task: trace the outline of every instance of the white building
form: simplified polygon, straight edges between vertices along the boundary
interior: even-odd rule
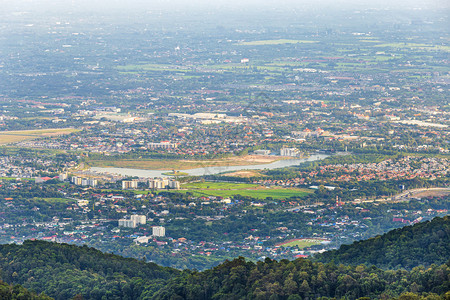
[[[130,219],[131,220],[127,219],[119,219],[118,224],[119,227],[136,228],[137,226],[135,221]]]
[[[255,150],[254,153],[256,155],[270,155],[271,151],[269,150]]]
[[[173,179],[169,181],[169,188],[174,189],[180,189],[180,182],[176,180],[173,180]]]
[[[164,189],[168,184],[168,179],[159,178],[149,179],[149,188],[152,189]]]
[[[148,243],[151,238],[152,237],[145,236],[141,236],[143,237],[139,237],[133,240],[136,244],[141,244]]]
[[[59,174],[58,178],[60,181],[64,181],[68,179],[68,174],[66,173],[63,173]]]
[[[130,219],[136,223],[136,225],[139,224],[146,224],[146,216],[144,215],[132,215]]]
[[[154,179],[150,179],[148,183],[150,189],[163,189],[167,188],[176,189],[180,189],[180,185],[179,181],[173,179],[161,178],[152,178]]]
[[[282,156],[297,157],[299,154],[299,150],[296,148],[282,148],[280,151],[280,155]]]
[[[155,226],[153,227],[152,228],[152,235],[155,236],[160,237],[164,237],[165,235],[165,228],[162,226]]]
[[[97,179],[89,179],[88,181],[88,185],[94,187],[96,187],[98,183]]]
[[[96,187],[98,183],[99,182],[95,179],[90,179],[88,178],[76,177],[75,176],[71,178],[71,182],[76,185],[87,186],[89,186]],[[61,181],[61,176],[60,179]]]
[[[122,181],[122,189],[136,189],[138,186],[138,181],[136,180],[132,180],[130,181]]]
[[[163,141],[159,143],[148,143],[148,147],[152,149],[160,148],[163,149],[174,149],[178,147],[179,146],[175,143],[171,143],[168,141]]]
[[[82,180],[84,180],[80,177],[75,177],[75,176],[71,178],[71,182],[76,185],[82,185]]]

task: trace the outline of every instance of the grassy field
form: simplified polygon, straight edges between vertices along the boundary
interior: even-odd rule
[[[279,39],[275,40],[262,40],[256,41],[242,42],[237,45],[241,45],[250,46],[269,45],[273,45],[288,44],[308,44],[317,43],[317,41],[305,40],[298,40],[282,39]]]
[[[306,189],[274,187],[268,188],[254,184],[236,183],[226,183],[208,182],[198,183],[191,183],[183,184],[181,188],[184,190],[177,191],[183,193],[189,192],[198,197],[203,196],[210,196],[231,197],[237,195],[246,196],[259,199],[264,199],[271,196],[274,199],[285,199],[291,197],[301,197],[313,192]]]
[[[64,203],[75,202],[74,200],[63,198],[36,198],[35,196],[34,200],[42,200],[49,203]]]
[[[163,175],[170,176],[185,176],[189,175],[188,173],[177,171],[169,171],[171,172],[162,173]]]
[[[374,47],[381,47],[402,48],[417,49],[428,50],[441,51],[450,52],[450,46],[434,45],[423,44],[417,43],[384,43],[386,44],[382,44],[374,45]]]
[[[30,140],[42,137],[61,135],[68,134],[79,131],[78,129],[70,128],[64,128],[62,129],[50,129],[36,130],[14,131],[0,131],[0,145],[10,144],[27,140]]]
[[[225,173],[224,175],[228,176],[245,178],[254,177],[262,177],[267,176],[262,174],[258,171],[254,170],[244,170],[242,171],[237,171],[229,173]]]
[[[280,244],[276,245],[279,247],[293,247],[297,246],[300,249],[306,248],[315,245],[319,245],[325,240],[317,239],[296,239],[298,240],[293,240]]]

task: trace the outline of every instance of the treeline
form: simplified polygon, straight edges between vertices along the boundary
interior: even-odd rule
[[[101,252],[93,248],[28,240],[22,245],[0,245],[0,277],[7,283],[17,285],[13,287],[0,283],[0,299],[50,299],[44,295],[36,296],[33,292],[44,293],[56,299],[169,299],[267,299],[274,300],[315,299],[358,299],[364,297],[375,299],[450,299],[449,217],[445,217],[390,232],[364,242],[359,242],[320,256],[312,260],[300,259],[293,261],[283,260],[279,262],[269,259],[255,263],[247,261],[241,257],[203,272],[192,270],[179,271],[172,268],[165,268],[155,264]],[[388,268],[407,267],[413,270],[384,270],[372,264]],[[317,260],[331,261],[325,263]]]
[[[450,265],[433,266],[427,269],[419,267],[409,272],[404,270],[390,271],[384,271],[375,267],[369,267],[364,265],[350,266],[327,264],[301,259],[293,261],[283,260],[279,262],[267,259],[263,262],[249,262],[242,258],[238,258],[206,271],[185,273],[181,276],[171,280],[169,284],[155,295],[154,299],[162,300],[177,299],[191,299],[200,300],[215,299],[219,300],[242,299],[296,300],[305,299],[358,299],[364,297],[370,297],[364,299],[390,299],[400,297],[397,299],[448,299],[450,295],[450,283],[448,279],[450,275]]]
[[[438,217],[433,220],[393,230],[383,235],[379,236],[363,241],[355,242],[350,245],[342,245],[340,249],[326,252],[317,256],[315,259],[319,261],[357,265],[358,264],[374,265],[384,269],[398,269],[400,268],[411,269],[419,265],[429,266],[433,264],[441,264],[450,260],[450,216],[441,218]]]
[[[46,294],[36,295],[37,294],[31,292],[23,287],[19,285],[12,286],[7,284],[7,283],[0,281],[0,299],[5,300],[49,300],[54,299],[44,295]]]
[[[174,269],[161,267],[153,263],[146,263],[135,259],[125,258],[116,255],[103,253],[98,250],[84,246],[80,247],[64,244],[51,243],[40,241],[27,241],[22,245],[9,244],[0,246],[0,265],[2,280],[11,284],[20,284],[31,290],[49,295],[57,299],[66,300],[80,294],[86,299],[124,299],[143,299],[147,295],[152,295],[164,285],[169,278],[178,275],[179,271]]]

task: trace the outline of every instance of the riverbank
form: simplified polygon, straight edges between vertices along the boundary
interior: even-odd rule
[[[322,160],[330,155],[316,154],[307,158],[297,159],[285,159],[274,161],[270,163],[258,164],[254,160],[254,164],[249,164],[247,161],[241,160],[242,165],[238,165],[224,164],[217,166],[200,165],[200,167],[191,169],[182,169],[184,173],[186,173],[191,176],[199,176],[220,174],[245,170],[253,170],[274,169],[288,167],[298,165],[304,162]],[[91,167],[90,172],[101,174],[103,173],[108,174],[116,174],[124,176],[129,176],[145,178],[146,177],[166,177],[167,170],[150,169],[143,169],[142,164],[140,165],[136,165],[136,168],[105,167]],[[180,168],[169,168],[169,170],[173,169],[180,170]]]
[[[246,155],[244,156],[235,156],[221,159],[199,160],[159,160],[153,159],[131,160],[117,160],[113,161],[99,160],[94,160],[89,162],[90,167],[113,168],[123,168],[147,170],[161,170],[165,171],[180,170],[197,169],[195,168],[210,167],[237,166],[267,164],[281,160],[292,159],[292,157],[275,156],[267,155],[269,156],[257,155]]]

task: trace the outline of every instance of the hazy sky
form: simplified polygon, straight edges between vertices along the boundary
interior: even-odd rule
[[[450,1],[446,0],[313,0],[207,0],[0,0],[0,10],[4,11],[25,10],[45,11],[60,10],[69,10],[74,9],[88,11],[101,11],[106,12],[112,10],[141,10],[162,9],[167,10],[180,8],[187,9],[215,9],[250,8],[307,8],[315,7],[330,8],[353,7],[359,9],[363,7],[384,8],[428,8],[449,7]]]

